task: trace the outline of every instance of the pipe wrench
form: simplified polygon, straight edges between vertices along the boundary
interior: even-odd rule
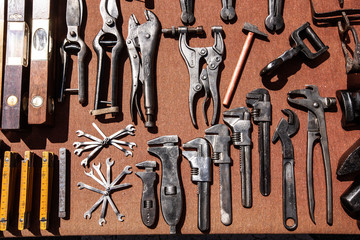
[[[330,97],[320,97],[318,87],[314,85],[307,85],[305,89],[301,89],[290,91],[288,94],[288,103],[296,105],[294,106],[305,108],[308,113],[307,144],[307,187],[309,210],[310,216],[315,225],[315,220],[314,213],[315,205],[313,181],[313,149],[317,141],[319,141],[321,146],[325,170],[326,189],[327,211],[327,223],[332,226],[333,220],[333,205],[332,186],[331,165],[325,117],[325,110],[331,110],[336,107],[336,98]]]
[[[98,58],[96,86],[94,110],[90,110],[90,114],[95,116],[107,114],[117,115],[120,111],[118,104],[118,66],[120,54],[125,45],[123,37],[117,27],[117,20],[119,16],[116,0],[101,0],[100,5],[100,11],[103,21],[103,26],[93,41],[93,46]],[[111,51],[111,71],[110,75],[111,81],[111,100],[100,100],[104,97],[102,95],[104,83],[104,59],[108,50]]]
[[[129,27],[128,36],[126,41],[132,72],[132,85],[130,105],[130,110],[133,123],[136,117],[134,110],[135,107],[142,121],[145,121],[145,127],[150,128],[155,127],[155,119],[156,121],[155,112],[155,80],[154,71],[156,51],[158,47],[159,39],[161,32],[161,25],[155,14],[150,11],[145,10],[146,23],[140,25],[134,14],[131,15],[129,21]],[[144,105],[146,118],[146,122],[140,107],[141,90],[139,85],[142,85],[142,91],[144,94]]]

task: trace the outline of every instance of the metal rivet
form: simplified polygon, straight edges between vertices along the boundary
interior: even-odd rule
[[[150,34],[146,34],[145,36],[146,38],[150,38]]]
[[[318,106],[320,105],[316,102],[312,104],[314,105],[313,106],[316,108],[320,107]]]
[[[72,37],[76,37],[76,35],[77,35],[75,31],[71,31],[70,34]]]
[[[7,104],[10,106],[15,106],[18,102],[18,98],[16,96],[12,95],[8,97],[7,100]]]
[[[34,96],[31,100],[31,105],[36,108],[37,108],[42,106],[44,102],[42,97],[40,96]]]

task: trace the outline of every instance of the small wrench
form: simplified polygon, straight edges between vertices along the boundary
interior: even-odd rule
[[[107,182],[104,177],[101,171],[100,170],[101,166],[100,162],[98,165],[95,165],[93,162],[93,167],[96,171],[103,182],[107,187]]]
[[[81,165],[84,167],[86,167],[88,164],[88,162],[93,156],[94,155],[99,151],[101,150],[103,146],[101,145],[97,147],[85,158],[85,159],[81,161]]]
[[[74,142],[73,145],[75,148],[79,148],[83,146],[94,145],[97,143],[92,141],[90,142]]]
[[[84,151],[90,150],[95,148],[99,146],[99,144],[93,143],[93,145],[89,145],[85,147],[82,149],[78,149],[74,150],[74,154],[78,156],[81,156]]]
[[[103,191],[88,185],[81,182],[80,181],[77,185],[80,190],[84,189],[84,188],[97,193],[105,195],[107,193]]]
[[[88,172],[84,171],[85,175],[89,176],[90,177],[100,184],[102,186],[105,188],[107,188],[107,185],[99,179],[93,174],[93,170],[91,169],[90,168],[90,172]]]
[[[104,196],[101,196],[99,200],[86,212],[84,214],[84,218],[86,219],[88,219],[86,218],[91,219],[92,213],[93,212],[97,209],[102,202],[103,202]]]
[[[107,170],[107,182],[106,187],[110,186],[111,178],[111,168],[114,164],[114,161],[111,161],[111,158],[107,158],[106,160]]]
[[[77,130],[76,133],[78,137],[85,137],[91,140],[101,143],[102,141],[102,140],[92,135],[88,134],[87,134],[84,132],[80,130]]]
[[[130,174],[132,173],[131,168],[131,166],[126,166],[124,169],[116,178],[110,185],[110,188],[114,187],[117,182],[125,175]]]
[[[131,149],[133,150],[133,148],[137,146],[136,143],[132,142],[128,142],[119,140],[115,140],[113,139],[109,142],[113,143],[111,144],[116,143],[122,145],[127,146]]]
[[[284,20],[282,14],[284,2],[284,0],[269,0],[269,14],[265,20],[265,25],[267,29],[271,32],[276,32],[281,30],[284,26]]]
[[[120,222],[122,222],[125,220],[121,219],[125,216],[121,214],[114,203],[110,196],[111,195],[107,196],[106,195],[107,200],[112,208],[117,217]]]
[[[106,224],[105,216],[106,212],[107,204],[107,196],[105,196],[103,200],[103,204],[102,206],[101,213],[99,221],[99,225],[102,226],[104,225],[102,224]]]
[[[126,157],[130,155],[131,156],[133,156],[133,153],[130,151],[125,149],[116,143],[111,141],[111,144],[120,150],[124,152]]]

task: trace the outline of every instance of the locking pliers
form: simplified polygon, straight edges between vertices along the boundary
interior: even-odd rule
[[[327,201],[327,223],[332,226],[333,220],[333,207],[332,186],[331,165],[329,151],[328,140],[326,126],[325,115],[324,110],[330,110],[336,107],[336,98],[330,97],[320,97],[318,87],[314,85],[307,85],[305,89],[293,90],[288,93],[288,103],[305,108],[308,112],[307,146],[307,186],[309,209],[310,217],[315,224],[314,211],[315,205],[313,181],[313,149],[317,141],[319,141],[321,146],[325,170]]]
[[[130,104],[130,110],[133,123],[135,120],[135,116],[134,107],[135,107],[142,121],[145,121],[143,114],[140,107],[140,102],[141,92],[139,87],[140,83],[142,84],[144,96],[144,105],[146,117],[145,128],[146,127],[150,128],[155,126],[155,86],[154,69],[153,69],[156,50],[158,46],[161,27],[161,25],[155,14],[150,11],[145,10],[146,23],[140,25],[134,14],[131,15],[129,21],[129,27],[128,36],[126,41],[132,72],[132,86]]]
[[[85,74],[85,63],[84,63],[87,50],[87,46],[79,34],[81,27],[82,20],[83,14],[83,4],[82,0],[67,0],[66,18],[67,30],[67,35],[60,50],[60,54],[62,59],[63,72],[62,73],[62,78],[59,97],[59,102],[63,102],[65,92],[77,92],[79,96],[79,100],[80,104],[85,104],[86,100],[85,83],[86,85]],[[76,52],[78,59],[78,89],[67,89],[65,88],[67,76],[68,66],[70,58],[70,53]]]
[[[116,0],[101,0],[100,5],[100,11],[103,21],[103,26],[93,41],[93,46],[98,58],[97,74],[95,99],[94,110],[90,111],[91,115],[97,115],[110,114],[115,115],[119,113],[118,98],[118,62],[120,54],[125,45],[123,37],[117,28],[117,19],[119,14],[118,9],[116,4]],[[104,73],[104,59],[106,55],[106,51],[111,51],[111,101],[101,100],[102,84]],[[105,107],[110,104],[112,107]]]
[[[224,43],[222,35],[223,30],[221,26],[213,26],[212,31],[215,41],[214,45],[211,47],[193,48],[188,45],[187,40],[188,27],[179,27],[178,32],[180,33],[179,42],[179,48],[182,55],[188,68],[190,77],[189,104],[191,120],[194,126],[197,127],[197,124],[195,116],[195,97],[203,88],[205,93],[205,99],[203,103],[203,114],[207,125],[208,125],[208,121],[206,113],[206,103],[211,97],[213,100],[213,115],[211,125],[214,125],[218,116],[219,108],[219,96],[217,82],[219,66],[222,62],[222,57],[224,50]],[[205,60],[207,65],[206,68],[202,68],[201,63]]]

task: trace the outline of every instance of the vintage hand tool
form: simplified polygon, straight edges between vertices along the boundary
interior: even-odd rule
[[[134,174],[141,179],[143,183],[143,189],[141,201],[141,215],[144,225],[150,228],[154,226],[156,220],[158,215],[158,206],[156,190],[157,174],[155,171],[157,166],[157,161],[145,161],[137,164],[136,163],[136,167],[141,168],[145,168],[145,172],[137,172]]]
[[[130,111],[133,122],[135,121],[136,115],[134,111],[135,106],[142,121],[145,121],[145,127],[150,128],[155,127],[155,119],[156,121],[155,112],[155,78],[154,74],[155,58],[156,51],[158,47],[161,27],[161,25],[155,14],[145,9],[145,14],[147,21],[146,23],[140,25],[134,14],[130,16],[129,23],[129,27],[128,36],[126,42],[132,69],[132,87],[130,105]],[[144,105],[146,118],[146,122],[140,107],[141,92],[144,93]],[[140,87],[142,85],[142,92],[140,88]]]
[[[93,46],[98,58],[96,86],[95,101],[94,110],[90,111],[91,115],[96,115],[112,114],[113,117],[120,112],[118,104],[118,66],[120,54],[125,45],[124,39],[123,38],[117,27],[117,19],[119,14],[116,0],[101,0],[100,5],[100,12],[103,19],[103,27],[93,41]],[[106,56],[106,51],[111,51],[111,72],[110,76],[111,80],[111,101],[101,101],[104,83],[104,59]],[[112,105],[109,108],[108,105]]]
[[[212,26],[212,33],[215,39],[214,47],[198,48],[191,48],[187,43],[187,35],[192,33],[201,34],[201,28],[192,28],[190,31],[187,27],[183,27],[168,29],[163,29],[164,34],[172,33],[172,36],[176,36],[176,34],[180,34],[179,39],[179,48],[181,53],[188,68],[190,77],[189,106],[191,119],[194,126],[197,127],[195,112],[195,97],[203,88],[205,93],[205,99],[203,105],[203,113],[207,126],[208,124],[208,120],[206,114],[206,103],[211,97],[213,100],[213,115],[211,125],[214,125],[217,119],[219,110],[219,96],[217,82],[219,66],[222,62],[222,55],[224,51],[224,42],[222,36],[222,26]],[[207,65],[206,68],[202,68],[202,63],[205,61]]]
[[[232,142],[234,146],[239,148],[240,152],[240,161],[241,183],[242,205],[247,208],[252,208],[252,176],[251,147],[252,147],[251,134],[252,130],[251,117],[249,109],[245,107],[241,107],[234,109],[230,110],[223,113],[223,119],[225,123],[229,126],[232,132]]]
[[[18,230],[23,230],[29,228],[30,224],[30,214],[32,207],[33,180],[34,170],[34,153],[30,151],[26,151],[24,157],[24,158],[21,162],[20,188],[19,209],[18,226]]]
[[[18,154],[14,152],[7,151],[4,153],[4,157],[2,173],[1,191],[0,214],[0,231],[7,231],[9,224],[9,220],[11,221],[13,210],[13,206],[16,180],[18,168]]]
[[[178,136],[174,135],[167,135],[169,136],[164,136],[153,139],[147,142],[149,146],[147,151],[157,157],[161,160],[162,175],[161,179],[160,194],[160,199],[162,214],[166,222],[170,227],[170,234],[176,234],[176,225],[179,223],[182,212],[182,208],[183,204],[182,201],[181,182],[179,178],[178,170],[179,164],[179,145],[178,147],[179,140]]]
[[[325,45],[313,30],[308,22],[307,22],[292,33],[290,37],[291,37],[290,41],[294,43],[294,46],[289,50],[288,50],[261,70],[260,75],[261,77],[272,75],[275,71],[277,69],[285,62],[291,59],[297,55],[301,52],[306,58],[312,60],[318,57],[324,53],[328,50],[328,46]],[[303,41],[305,38],[309,40],[316,52],[312,53],[308,46]]]
[[[54,71],[54,60],[53,41],[54,33],[53,28],[54,21],[52,21],[54,8],[52,0],[34,0],[33,3],[32,38],[31,49],[31,59],[30,80],[29,93],[28,116],[28,124],[53,124],[54,114],[54,81],[55,76]]]
[[[292,144],[291,139],[298,131],[300,126],[299,120],[296,114],[292,111],[288,109],[283,109],[282,112],[288,116],[288,121],[283,118],[280,121],[273,136],[272,141],[275,144],[279,139],[282,145],[283,163],[283,176],[282,174],[283,181],[282,186],[283,190],[283,224],[287,230],[292,231],[296,229],[298,224],[297,212],[296,193],[295,179],[294,166],[295,165],[294,158],[294,149]]]
[[[66,184],[67,174],[67,149],[65,148],[60,148],[59,151],[59,200],[58,204],[59,206],[58,213],[58,217],[61,218],[65,218],[67,217],[66,206],[66,191],[67,191],[66,187],[67,183]]]
[[[89,173],[85,171],[85,174],[90,177],[101,185],[105,190],[101,190],[96,188],[80,182],[77,185],[80,190],[85,189],[98,193],[102,195],[98,201],[84,214],[84,219],[91,219],[92,213],[102,204],[101,214],[99,220],[99,225],[102,226],[106,223],[105,217],[106,215],[106,211],[108,202],[116,215],[118,220],[121,222],[125,221],[121,218],[126,217],[120,213],[112,199],[111,194],[119,190],[133,186],[129,183],[117,184],[117,183],[122,181],[123,177],[127,175],[132,173],[131,166],[126,166],[122,172],[114,179],[116,180],[111,181],[111,168],[115,162],[110,160],[112,159],[107,157],[106,162],[107,170],[107,174],[106,179],[100,170],[101,166],[100,162],[98,165],[93,164],[93,167],[96,171],[100,178],[100,179],[94,175],[91,168]]]
[[[355,128],[360,126],[360,91],[354,91],[340,90],[336,92],[336,95],[339,101],[343,115],[342,116],[341,123],[343,128],[346,129],[350,129]]]
[[[284,28],[283,9],[284,4],[284,0],[268,0],[268,12],[269,14],[265,20],[265,25],[269,32],[277,32],[283,29]]]
[[[210,227],[210,186],[212,179],[212,166],[210,149],[210,145],[205,139],[201,138],[196,138],[182,145],[184,149],[189,151],[182,151],[183,156],[189,160],[191,168],[191,178],[192,182],[196,183],[198,188],[198,229],[201,231],[208,231]],[[191,149],[196,149],[196,151],[191,151]]]
[[[220,16],[225,21],[232,21],[235,17],[236,15],[233,0],[221,0],[222,4],[222,8]]]
[[[360,206],[359,202],[360,192],[360,180],[358,177],[345,191],[340,197],[341,205],[342,203],[343,208],[348,215],[353,218],[359,220],[360,218]]]
[[[26,22],[29,14],[26,14],[30,7],[30,1],[22,0],[8,0],[7,5],[8,9],[7,16],[8,21],[7,26],[6,56],[4,72],[3,85],[2,119],[2,123],[1,128],[4,130],[18,130],[24,127],[26,120],[27,107],[27,103],[28,95],[28,83],[27,79],[28,75],[29,47],[29,28]]]
[[[85,137],[93,141],[88,142],[74,142],[73,145],[77,149],[73,152],[80,157],[84,151],[93,150],[89,154],[85,159],[81,161],[81,165],[85,168],[88,164],[88,161],[94,158],[97,153],[102,150],[102,148],[112,145],[125,153],[125,156],[133,156],[133,153],[131,151],[124,148],[119,145],[123,145],[128,147],[132,150],[137,144],[133,142],[128,142],[117,140],[117,138],[123,137],[129,135],[135,136],[135,127],[131,124],[120,130],[108,137],[105,135],[95,123],[91,124],[103,138],[103,139],[98,138],[92,135],[84,133],[83,131],[79,130],[76,133],[78,137]]]
[[[260,191],[263,196],[267,196],[271,193],[271,188],[270,149],[270,127],[272,119],[272,109],[269,92],[265,89],[257,89],[247,94],[246,98],[247,98],[246,102],[248,106],[252,108],[251,114],[253,118],[253,122],[258,125],[258,149],[259,153]]]
[[[331,166],[325,118],[324,110],[330,110],[336,107],[336,98],[328,97],[324,98],[319,95],[318,87],[314,85],[307,85],[305,89],[293,90],[288,93],[288,102],[296,106],[304,108],[308,111],[308,117],[307,160],[307,183],[309,207],[310,217],[315,224],[314,212],[315,204],[313,182],[313,149],[317,141],[319,141],[322,149],[325,171],[326,188],[327,198],[327,223],[332,226],[333,220],[333,208],[332,185]]]
[[[229,226],[232,222],[232,215],[231,176],[231,168],[232,161],[229,154],[230,142],[231,140],[229,130],[224,124],[218,124],[205,130],[205,139],[209,142],[212,147],[212,159],[214,163],[219,166],[220,172],[220,197],[221,217],[221,221],[224,225]]]
[[[43,230],[47,230],[49,226],[51,206],[52,185],[53,181],[54,158],[54,154],[51,152],[44,151],[42,155],[41,179],[40,202],[40,212],[39,216],[40,222],[40,229]]]
[[[245,22],[243,29],[244,32],[247,33],[247,37],[243,47],[239,58],[235,69],[233,74],[231,80],[224,98],[223,103],[224,107],[229,105],[234,93],[236,87],[238,83],[240,74],[242,71],[245,64],[245,60],[246,60],[251,47],[254,36],[257,36],[258,38],[267,39],[267,34],[264,33],[258,30],[257,26],[253,25],[249,23]]]
[[[181,21],[186,25],[190,25],[194,23],[195,22],[194,11],[194,0],[180,0],[180,5],[182,12],[181,17]]]
[[[67,35],[60,50],[60,52],[62,59],[63,71],[59,97],[58,101],[63,102],[65,92],[66,93],[77,93],[79,96],[79,103],[83,105],[87,103],[86,86],[86,81],[85,77],[86,73],[85,66],[85,60],[87,49],[87,47],[80,35],[83,13],[83,0],[67,0],[66,18],[67,30]],[[70,59],[70,55],[75,53],[77,54],[78,62],[78,89],[67,89],[66,84],[68,76],[68,67]]]
[[[6,29],[5,25],[6,21],[6,14],[7,4],[7,0],[0,0],[0,44],[0,76],[1,82],[2,84],[3,76],[4,67],[5,51],[5,47]],[[2,99],[2,85],[1,83],[0,86],[0,99]],[[1,107],[2,107],[0,103],[0,113],[1,111]]]

